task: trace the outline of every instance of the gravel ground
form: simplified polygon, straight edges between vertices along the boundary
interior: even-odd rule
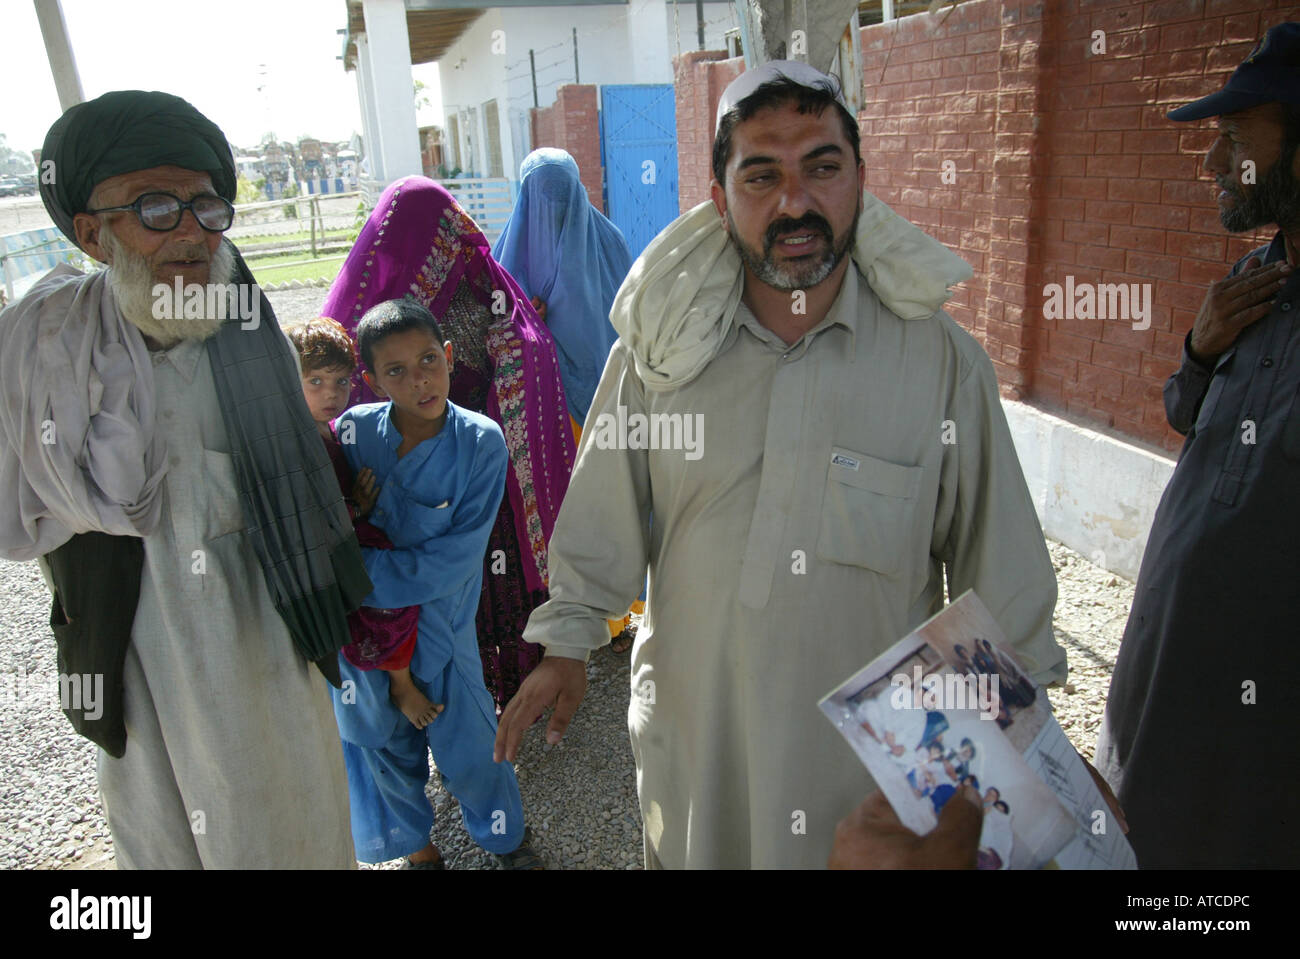
[[[1093,758],[1111,675],[1134,596],[1134,583],[1101,568],[1061,544],[1047,540],[1058,583],[1058,600],[1053,621],[1056,639],[1067,651],[1070,675],[1064,685],[1047,689],[1049,698],[1058,721],[1074,746],[1089,761]]]
[[[533,846],[551,868],[630,869],[642,866],[641,822],[636,797],[635,769],[626,727],[630,691],[629,654],[616,654],[607,646],[593,654],[588,667],[588,691],[560,745],[551,748],[543,741],[547,718],[540,720],[526,735],[515,765],[525,812],[533,832]],[[440,785],[436,772],[428,790],[437,817],[432,838],[452,869],[497,869],[493,858],[471,841],[461,823],[457,801]],[[382,868],[398,868],[402,863],[394,861]]]
[[[56,649],[48,627],[48,594],[36,565],[0,562],[0,593],[4,606],[0,636],[0,868],[114,868],[113,852],[95,780],[95,747],[76,736],[58,708],[52,688]],[[545,746],[543,721],[526,735],[516,766],[525,808],[534,831],[535,847],[552,868],[629,869],[641,865],[640,821],[635,792],[635,771],[626,730],[630,658],[604,648],[594,654],[588,668],[589,690],[561,746]],[[1058,640],[1069,652],[1070,683],[1048,692],[1058,717],[1073,744],[1091,758],[1112,667],[1133,595],[1132,584],[1095,566],[1076,553],[1048,541],[1060,588],[1054,624]],[[427,789],[438,817],[433,837],[452,869],[496,869],[494,861],[470,841],[461,823],[456,802],[439,784],[436,772]],[[44,689],[25,677],[47,677]]]
[[[317,317],[328,292],[328,288],[303,288],[305,289],[271,292],[267,294],[278,319],[282,326],[295,322],[309,320]]]

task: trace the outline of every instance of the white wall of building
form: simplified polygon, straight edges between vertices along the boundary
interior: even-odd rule
[[[528,112],[533,105],[532,75],[528,50],[533,49],[537,80],[537,104],[543,108],[554,103],[559,86],[575,82],[572,30],[578,29],[578,81],[589,84],[672,83],[672,56],[697,49],[696,8],[692,1],[675,6],[670,0],[639,0],[631,4],[488,9],[438,61],[444,116],[460,115],[461,166],[483,176],[488,168],[483,104],[494,98],[497,102],[503,169],[509,179],[516,180],[520,163],[530,150]],[[731,2],[704,3],[706,49],[724,49],[724,32],[737,23]],[[466,119],[471,119],[473,130],[467,129]]]

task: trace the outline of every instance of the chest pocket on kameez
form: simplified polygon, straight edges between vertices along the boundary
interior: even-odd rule
[[[923,468],[902,466],[839,447],[832,447],[816,555],[825,561],[864,567],[887,576],[896,575],[907,559]]]
[[[204,495],[206,502],[206,518],[205,539],[210,540],[242,530],[245,526],[243,511],[240,499],[234,458],[233,454],[203,449],[202,456]]]
[[[394,497],[395,506],[391,507],[396,516],[388,516],[371,519],[384,530],[397,548],[412,548],[446,533],[451,528],[455,504],[449,500],[441,500],[436,504],[427,506],[407,494],[401,497]]]

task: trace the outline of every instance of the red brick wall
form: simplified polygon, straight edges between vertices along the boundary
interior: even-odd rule
[[[570,84],[559,87],[555,104],[545,108],[530,109],[531,135],[533,148],[556,147],[564,149],[573,156],[579,167],[581,179],[591,203],[603,213],[603,172],[600,162],[599,129],[596,86],[583,84]]]
[[[1236,260],[1267,238],[1263,235],[1230,236],[1219,223],[1212,182],[1202,168],[1203,155],[1213,139],[1214,120],[1178,124],[1166,118],[1167,111],[1217,90],[1270,24],[1300,17],[1296,4],[1211,0],[1164,0],[1137,5],[1122,3],[1101,7],[1067,3],[1057,22],[1056,70],[1045,79],[1053,85],[1045,150],[1051,157],[1045,191],[1043,282],[1060,282],[1071,272],[1078,281],[1153,284],[1152,328],[1139,332],[1123,321],[1041,319],[1041,284],[1034,305],[1046,340],[1036,361],[1030,397],[1036,402],[1061,408],[1174,451],[1183,439],[1167,426],[1161,395],[1162,384],[1179,363],[1183,338],[1192,325],[1209,284],[1222,277]],[[1093,30],[1106,31],[1106,55],[1090,56],[1089,41]]]
[[[1173,451],[1182,438],[1167,426],[1160,391],[1209,285],[1266,235],[1229,237],[1218,222],[1213,187],[1200,162],[1212,139],[1213,120],[1181,124],[1166,119],[1167,110],[1216,91],[1269,25],[1300,18],[1300,5],[1276,0],[966,0],[952,11],[863,28],[862,146],[869,190],[967,259],[976,272],[949,303],[950,313],[984,345],[997,370],[1004,395]],[[678,61],[679,180],[683,210],[706,198],[713,103],[740,63],[693,54]],[[1151,328],[1136,332],[1127,320],[1044,319],[1044,288],[1069,276],[1079,283],[1152,283]],[[1106,53],[1092,54],[1094,30],[1105,31]],[[952,160],[956,182],[942,182],[946,160]]]
[[[684,54],[674,59],[674,67],[678,145],[678,182],[680,211],[684,212],[710,198],[709,184],[712,178],[711,155],[717,104],[725,87],[744,70],[743,58],[726,59],[726,51],[700,51]]]
[[[530,108],[530,138],[534,148],[559,145],[555,124],[557,108],[553,105],[546,108]]]
[[[978,2],[960,4],[939,30],[927,29],[929,17],[913,17],[862,32],[864,92],[861,120],[868,188],[906,217],[961,254],[976,272],[950,302],[950,313],[986,346],[1007,397],[1026,398],[1031,379],[1029,363],[1036,347],[1034,326],[1027,322],[1029,291],[1037,281],[1028,223],[1039,221],[1035,191],[1042,161],[1030,151],[1043,123],[1038,54],[1044,41],[1042,21],[1020,16],[1024,7],[1041,12],[1042,4]],[[951,161],[950,183],[944,183],[945,161]]]

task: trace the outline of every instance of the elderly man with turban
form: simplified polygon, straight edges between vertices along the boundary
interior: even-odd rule
[[[40,559],[54,598],[51,617],[61,678],[88,695],[65,697],[64,709],[78,731],[99,744],[98,776],[119,863],[127,868],[353,867],[346,776],[326,688],[311,663],[337,685],[337,651],[348,639],[345,617],[371,589],[329,462],[303,399],[294,353],[238,253],[222,236],[232,223],[236,171],[222,131],[185,101],[164,93],[123,90],[70,108],[47,134],[41,158],[53,161],[54,181],[41,186],[45,206],[61,230],[108,269],[88,275],[61,265],[0,316],[0,555],[12,560]]]

